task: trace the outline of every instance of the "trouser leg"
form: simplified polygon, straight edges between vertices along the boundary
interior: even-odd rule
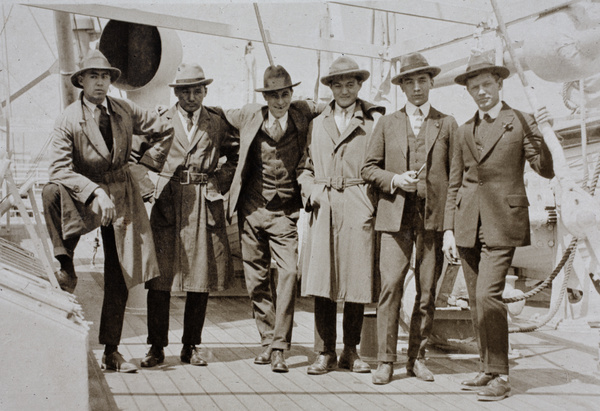
[[[185,345],[199,345],[201,342],[201,335],[205,319],[209,293],[205,292],[187,292],[184,317],[184,330],[182,338],[182,343]]]
[[[149,289],[147,295],[147,312],[148,334],[147,344],[163,347],[168,346],[169,315],[170,301],[170,292]]]
[[[362,327],[364,315],[364,304],[349,302],[344,302],[343,323],[343,340],[344,346],[356,347],[360,344]]]
[[[72,260],[75,248],[79,240],[79,236],[72,237],[68,239],[63,239],[62,224],[62,219],[61,196],[60,189],[58,185],[54,183],[47,183],[44,187],[42,193],[42,200],[46,225],[53,246],[54,256],[67,256]]]
[[[337,303],[327,298],[321,297],[314,297],[314,304],[315,328],[315,342],[314,347],[316,352],[335,352],[337,335],[336,330]]]

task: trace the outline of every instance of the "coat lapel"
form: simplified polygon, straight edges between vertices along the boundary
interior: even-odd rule
[[[266,106],[253,113],[251,118],[248,123],[248,127],[243,127],[243,132],[240,137],[240,156],[239,158],[241,163],[245,164],[250,147],[264,121],[267,109]]]
[[[428,156],[430,151],[438,137],[439,133],[441,129],[440,118],[441,116],[439,112],[432,107],[431,106],[429,114],[425,122],[426,142],[426,156]]]
[[[203,107],[200,113],[200,116],[198,120],[198,124],[195,132],[188,147],[187,152],[189,153],[198,143],[200,141],[209,133],[211,124],[209,115],[207,110]]]
[[[483,149],[480,157],[480,161],[484,159],[498,142],[506,131],[504,125],[510,123],[514,120],[514,115],[511,109],[508,106],[504,105],[498,116],[495,120],[492,126],[487,135],[483,137]]]
[[[117,159],[125,159],[128,157],[126,153],[129,149],[130,143],[127,138],[127,134],[123,126],[123,120],[125,113],[118,104],[112,104],[110,99],[112,114],[110,117],[113,137],[113,163]]]
[[[408,138],[405,132],[408,122],[406,113],[405,108],[400,109],[402,110],[397,111],[394,115],[396,117],[397,125],[395,128],[394,132],[396,136],[395,140],[397,141],[404,156],[407,157],[408,149]]]
[[[323,127],[327,134],[331,140],[334,146],[338,143],[340,135],[339,131],[335,122],[333,104],[333,103],[327,105],[322,114],[324,116],[323,121]]]
[[[101,156],[109,162],[112,162],[111,155],[105,143],[96,121],[94,117],[85,109],[83,105],[83,101],[81,101],[81,118],[80,123],[82,131]]]
[[[474,134],[474,130],[476,121],[477,113],[476,115],[466,122],[464,129],[464,139],[472,154],[474,159],[478,162],[480,161],[479,153],[476,146]]]
[[[167,118],[172,122],[174,129],[174,138],[177,143],[183,147],[184,151],[187,151],[189,144],[189,142],[185,128],[181,120],[178,110],[177,105],[174,105],[166,114]]]

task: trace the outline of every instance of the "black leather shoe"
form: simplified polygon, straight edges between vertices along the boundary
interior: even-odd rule
[[[423,360],[418,359],[408,363],[406,369],[408,376],[412,376],[416,377],[421,380],[430,382],[434,381],[434,376],[432,372],[427,368]]]
[[[276,349],[272,351],[271,360],[271,368],[273,372],[282,373],[286,373],[289,371],[287,365],[285,361],[284,355],[282,350]]]
[[[393,362],[380,362],[377,369],[373,375],[372,380],[373,384],[381,385],[388,384],[392,380],[393,372]]]
[[[73,272],[72,274],[63,269],[62,269],[54,273],[61,289],[69,293],[73,293],[76,287],[77,283],[77,276]]]
[[[153,367],[164,362],[165,356],[163,347],[156,346],[152,345],[145,357],[141,362],[141,367],[148,368]]]
[[[509,381],[503,379],[497,376],[493,379],[484,387],[477,393],[477,399],[480,401],[496,401],[501,400],[505,398],[510,395],[511,389]]]
[[[359,357],[355,347],[349,348],[345,347],[342,352],[339,358],[338,363],[338,367],[343,369],[347,369],[354,372],[359,373],[367,373],[371,372],[371,367]]]
[[[116,351],[108,355],[103,355],[102,360],[102,369],[111,370],[123,373],[134,373],[138,371],[137,367],[133,364],[125,361],[122,355],[117,351]]]
[[[207,362],[202,358],[200,354],[200,350],[193,345],[188,345],[184,345],[180,354],[180,358],[182,362],[197,366],[206,366]]]
[[[494,378],[492,374],[486,374],[480,371],[473,379],[467,380],[461,382],[461,390],[467,390],[472,391],[479,390],[484,387]]]
[[[256,364],[270,364],[271,362],[272,348],[268,345],[264,350],[264,351],[259,354],[254,360],[255,365]]]
[[[310,375],[321,375],[336,369],[338,364],[337,361],[337,356],[335,352],[321,352],[318,356],[314,363],[308,367],[307,372]]]

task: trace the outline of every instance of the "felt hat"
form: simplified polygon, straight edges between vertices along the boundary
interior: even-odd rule
[[[262,88],[255,89],[256,92],[264,92],[275,91],[297,86],[300,82],[293,84],[290,76],[288,72],[280,65],[276,66],[270,66],[265,70],[264,77],[264,87]]]
[[[347,75],[355,75],[363,81],[367,80],[370,75],[369,71],[365,70],[361,70],[356,62],[352,58],[345,56],[341,56],[334,61],[329,68],[329,73],[320,79],[321,83],[327,86],[329,86],[334,77],[338,76]]]
[[[441,71],[441,67],[430,66],[424,56],[421,53],[416,52],[407,54],[400,57],[400,72],[391,79],[392,84],[399,85],[404,77],[410,75],[423,72],[424,73],[429,73],[432,78],[438,75]]]
[[[478,53],[479,54],[472,54],[469,59],[465,73],[459,75],[453,80],[458,84],[465,86],[468,79],[484,72],[490,72],[497,75],[503,79],[506,79],[510,74],[509,69],[503,66],[494,65],[490,59],[486,55]]]
[[[81,64],[81,69],[77,71],[71,75],[71,81],[74,86],[78,88],[83,88],[83,86],[79,83],[78,76],[83,74],[85,71],[94,69],[103,70],[109,70],[111,77],[111,83],[113,83],[121,76],[121,71],[117,68],[112,67],[104,55],[98,50],[92,50],[84,59]]]
[[[208,85],[212,83],[214,79],[207,79],[201,66],[197,64],[192,64],[182,63],[177,70],[175,82],[168,85],[171,87],[184,87],[202,85]]]

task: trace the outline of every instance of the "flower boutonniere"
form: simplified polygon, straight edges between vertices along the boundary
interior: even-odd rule
[[[505,132],[509,132],[513,130],[513,127],[512,122],[507,122],[509,123],[503,123],[502,125]]]
[[[438,128],[440,127],[439,121],[438,123],[436,120],[435,125],[435,127]]]

